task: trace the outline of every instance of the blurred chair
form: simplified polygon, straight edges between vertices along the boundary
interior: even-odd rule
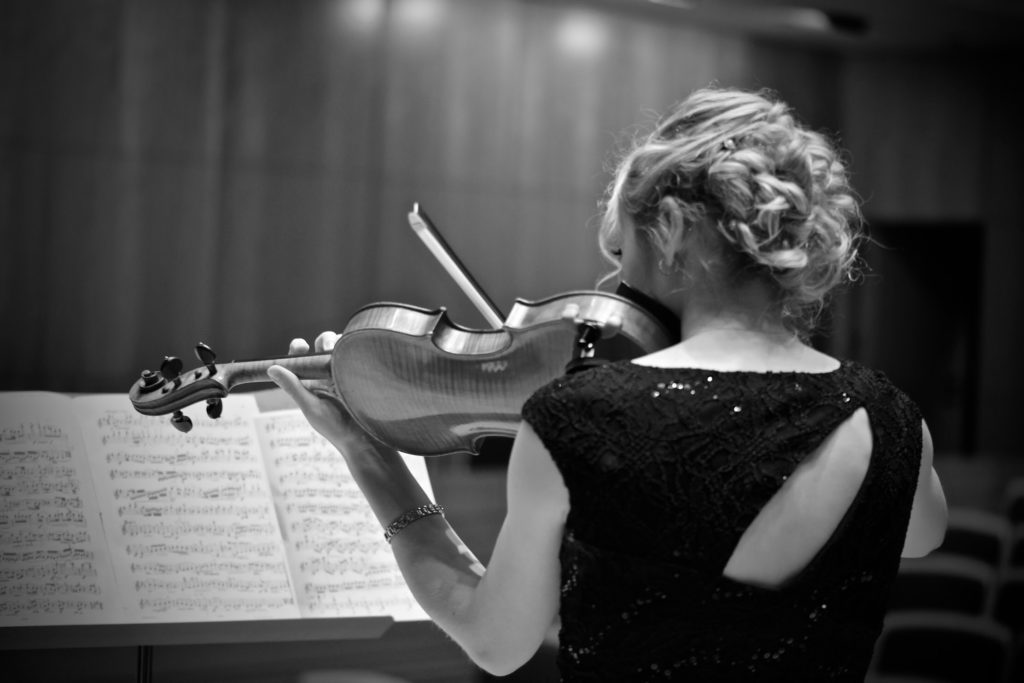
[[[988,618],[948,613],[919,611],[892,613],[888,615],[881,635],[876,645],[869,678],[904,677],[934,679],[948,683],[1004,683],[1008,672],[1012,638],[1009,630]]]
[[[1007,570],[1002,573],[994,591],[992,615],[995,620],[1010,629],[1016,638],[1024,636],[1024,566]]]
[[[945,537],[940,547],[936,549],[935,554],[964,556],[978,560],[997,568],[1003,563],[1009,546],[1012,528],[1009,522],[1001,515],[983,510],[963,507],[949,507],[949,522]]]
[[[997,580],[997,570],[986,563],[971,558],[938,554],[920,558],[903,559],[891,592],[889,611],[945,611],[978,616],[988,613]]]
[[[1015,683],[1020,681],[1024,681],[1024,635],[1018,635],[1012,647],[1008,675],[1006,679],[1009,683]]]
[[[1006,569],[1019,568],[1024,568],[1024,522],[1014,526],[1012,531],[1008,550],[1006,554]]]
[[[1005,490],[1002,505],[1002,511],[1011,524],[1015,525],[1024,524],[1024,477],[1016,477],[1008,481]]]

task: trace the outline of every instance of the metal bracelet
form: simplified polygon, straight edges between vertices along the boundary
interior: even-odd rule
[[[432,503],[423,505],[407,511],[403,513],[389,524],[385,529],[384,536],[385,540],[390,543],[392,538],[399,532],[412,523],[420,519],[437,514],[444,515],[444,508],[437,504]]]

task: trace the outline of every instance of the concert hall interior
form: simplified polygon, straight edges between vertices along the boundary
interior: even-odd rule
[[[144,369],[156,370],[167,356],[180,356],[190,370],[195,343],[207,343],[223,359],[283,357],[291,339],[344,328],[355,312],[374,301],[445,310],[454,325],[481,330],[492,326],[410,230],[406,215],[417,202],[428,211],[459,258],[499,308],[593,287],[608,268],[597,248],[600,197],[609,183],[613,156],[636,132],[690,92],[710,84],[772,90],[843,149],[867,221],[862,278],[833,297],[811,342],[817,349],[881,369],[918,403],[934,437],[935,463],[952,514],[943,552],[952,557],[970,533],[993,532],[995,560],[973,557],[985,599],[970,616],[1000,643],[998,672],[940,680],[1005,681],[1024,672],[1024,622],[999,615],[1000,581],[1012,576],[1024,595],[1024,450],[1016,429],[1024,372],[1024,166],[1016,92],[1024,69],[1024,6],[1007,0],[344,0],[6,0],[0,4],[0,264],[3,274],[0,391],[126,395]],[[477,667],[430,621],[406,621],[337,639],[270,626],[146,624],[146,636],[98,625],[20,626],[0,620],[0,674],[6,681],[214,681],[258,683],[480,683],[497,679]],[[435,497],[463,539],[486,565],[503,517],[509,439],[494,437],[479,453],[424,458]],[[557,681],[550,641],[512,681]],[[255,388],[262,408],[286,406],[273,384]],[[916,673],[893,654],[894,675]],[[5,594],[16,581],[0,567]],[[233,395],[222,402],[226,418],[236,406]],[[0,533],[13,524],[3,506]]]

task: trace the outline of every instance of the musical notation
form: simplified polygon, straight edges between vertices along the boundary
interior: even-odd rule
[[[44,547],[54,543],[63,547],[88,544],[90,536],[88,530],[20,530],[3,534],[4,543],[3,547],[11,549],[22,547]],[[69,549],[65,547],[65,552]]]
[[[244,442],[240,443],[235,441],[231,435],[206,434],[184,437],[177,433],[166,433],[163,429],[153,428],[145,428],[137,430],[118,428],[102,436],[100,442],[105,446],[176,446],[181,444],[183,438],[191,438],[196,440],[196,446],[217,446],[224,447],[232,445],[249,445]]]
[[[75,525],[84,526],[86,522],[86,516],[84,512],[72,509],[56,507],[56,503],[42,502],[37,501],[38,509],[34,512],[26,512],[20,511],[9,514],[0,514],[0,529],[32,527],[51,527],[61,525]],[[74,506],[81,507],[80,499]]]
[[[29,615],[34,619],[26,623],[37,623],[66,622],[70,616],[72,621],[77,621],[83,617],[93,620],[108,607],[104,600],[22,597],[16,595],[0,600],[0,620],[9,623],[24,623],[19,621]]]
[[[79,493],[79,481],[75,478],[60,480],[45,480],[32,476],[26,480],[14,483],[0,485],[0,498],[11,499],[21,496],[32,496],[36,495],[44,497],[53,494],[73,496],[77,497]]]
[[[230,418],[214,421],[202,414],[202,405],[186,411],[197,427],[185,435],[161,420],[136,413],[125,396],[99,395],[75,397],[26,392],[0,395],[0,626],[23,624],[120,623],[127,621],[197,621],[223,619],[393,615],[397,618],[425,618],[406,587],[378,523],[349,472],[343,457],[294,410],[260,416],[253,397],[234,396]],[[414,457],[409,464],[420,469],[427,489],[424,460]]]
[[[92,468],[110,539],[115,570],[127,604],[140,611],[138,617],[184,620],[219,618],[230,612],[241,611],[269,618],[298,616],[282,538],[252,421],[258,411],[252,397],[233,397],[231,415],[215,420],[192,411],[195,429],[187,434],[176,431],[164,420],[140,415],[129,406],[82,397],[80,411],[90,428],[87,437]]]
[[[41,510],[51,505],[61,508],[72,509],[79,509],[83,507],[83,501],[77,496],[65,496],[61,495],[55,496],[50,499],[40,498],[18,498],[13,495],[13,491],[4,491],[0,488],[0,512],[4,513],[22,510],[36,511]],[[6,515],[0,515],[1,520]],[[0,522],[0,529],[4,524]]]
[[[309,486],[298,488],[289,488],[285,482],[280,482],[280,496],[287,500],[309,500],[313,499],[320,500],[348,499],[359,500],[365,500],[361,492],[357,489],[334,487],[313,487]]]
[[[311,430],[303,417],[296,410],[256,417],[257,435],[263,451],[271,486],[279,503],[292,573],[296,578],[297,599],[307,616],[366,615],[397,612],[424,618],[408,590],[387,544],[383,542],[381,528],[350,473],[342,455],[324,438]]]
[[[134,501],[143,500],[164,500],[170,502],[181,500],[216,500],[223,499],[244,500],[259,497],[265,488],[265,483],[261,478],[244,485],[231,485],[199,487],[195,486],[171,486],[161,485],[157,487],[124,488],[114,487],[111,493],[115,501],[128,500]]]
[[[95,578],[98,573],[94,563],[90,562],[60,562],[43,565],[32,565],[14,569],[4,568],[0,569],[0,582],[7,588],[0,588],[0,593],[5,592],[18,585],[14,582],[26,579],[31,580],[35,586],[42,582],[51,585],[62,585],[61,579],[76,579]],[[99,593],[99,589],[94,586],[89,586],[87,592]]]
[[[3,588],[0,592],[0,596],[8,595],[23,597],[31,597],[40,595],[47,596],[67,596],[86,595],[99,596],[102,592],[100,587],[92,582],[82,582],[69,580],[73,577],[68,577],[68,580],[58,581],[43,581],[33,580],[5,582]]]
[[[42,420],[36,420],[39,414],[23,413],[29,418],[0,426],[0,443],[11,443],[34,444],[43,443],[49,445],[66,445],[68,441],[68,436],[60,425]]]
[[[277,579],[267,579],[245,575],[206,577],[197,577],[186,574],[165,578],[147,578],[135,580],[132,585],[137,594],[155,594],[160,597],[167,597],[177,595],[208,595],[212,593],[219,595],[227,594],[248,595],[255,603],[255,598],[275,595],[291,595],[290,586],[286,577],[280,574]]]
[[[362,519],[351,515],[339,518],[312,516],[314,515],[300,515],[298,519],[288,522],[288,528],[293,532],[302,532],[308,535],[335,538],[341,536],[367,536],[371,534],[378,535],[380,526],[375,520]]]
[[[280,544],[275,542],[224,541],[197,540],[183,543],[152,542],[130,543],[124,549],[129,558],[159,558],[180,556],[195,557],[199,556],[217,559],[241,557],[256,558],[256,563],[261,558],[276,557],[280,551]]]
[[[177,575],[190,577],[197,575],[209,576],[250,574],[279,576],[284,568],[280,562],[271,561],[257,562],[250,561],[214,560],[194,561],[188,560],[177,562],[133,562],[130,567],[134,573],[141,575],[149,575],[170,576]]]
[[[51,449],[41,450],[37,449],[29,450],[12,450],[4,450],[4,462],[11,465],[30,465],[34,467],[41,465],[52,465],[67,464],[71,463],[72,457],[71,451],[67,450],[55,450]]]
[[[145,453],[121,451],[107,453],[105,459],[109,464],[117,466],[128,464],[139,464],[189,467],[199,463],[212,464],[236,462],[247,459],[249,452],[246,448],[222,447],[220,448],[204,448],[197,452],[151,453]]]
[[[306,577],[315,577],[321,573],[338,576],[345,575],[354,575],[358,577],[371,577],[375,575],[386,575],[390,581],[396,579],[388,566],[379,564],[372,564],[372,558],[366,557],[371,551],[365,547],[360,551],[350,545],[347,552],[342,555],[334,557],[319,557],[299,562],[300,569]],[[310,588],[315,584],[309,583]]]
[[[46,463],[44,458],[40,458],[45,461],[19,463],[12,458],[4,457],[4,466],[0,471],[0,482],[18,482],[34,480],[56,480],[73,478],[75,474],[75,467],[68,465],[54,465]]]
[[[251,518],[259,518],[265,515],[265,506],[258,504],[251,504],[233,505],[229,502],[221,503],[183,503],[166,505],[141,502],[134,502],[117,507],[118,517],[168,517],[173,518],[197,516],[202,517],[212,516],[219,517],[234,515],[243,520]]]
[[[293,514],[302,515],[315,515],[320,517],[329,516],[341,516],[360,511],[366,505],[354,501],[348,503],[305,502],[299,503],[288,503],[284,505],[284,509],[289,515]]]
[[[289,613],[295,611],[295,599],[290,595],[278,599],[277,603],[269,603],[265,600],[250,598],[234,598],[219,596],[185,597],[141,598],[137,601],[138,609],[144,614],[155,616],[200,613],[205,613],[211,616],[235,616],[240,614],[264,617],[269,609]]]
[[[178,519],[172,519],[167,521],[149,522],[124,521],[120,527],[121,535],[130,538],[140,537],[169,539],[174,540],[185,537],[196,536],[205,538],[222,537],[233,539],[251,537],[269,537],[277,530],[269,521],[262,523],[243,523],[239,521],[227,522],[191,522]]]
[[[308,534],[305,538],[298,539],[293,542],[295,550],[301,553],[319,556],[334,554],[341,555],[347,555],[352,553],[361,554],[379,552],[381,542],[376,538],[354,538],[350,537],[338,538],[328,538],[316,537],[310,538]]]
[[[113,467],[108,470],[108,475],[111,480],[119,481],[128,480],[164,482],[171,480],[178,481],[182,483],[201,482],[235,482],[262,479],[262,473],[260,469],[251,468],[244,470],[233,469],[165,470],[146,468],[140,468],[120,469]]]
[[[0,554],[0,560],[5,568],[22,563],[44,562],[50,564],[68,560],[82,561],[95,559],[96,553],[92,550],[80,547],[66,547],[62,549],[37,549],[20,552],[7,550]]]
[[[74,457],[82,448],[68,400],[49,399],[42,394],[29,394],[16,401],[10,394],[0,394],[0,573],[0,624],[47,624],[99,622],[115,618],[117,612],[113,572],[104,546],[102,528],[86,463]]]

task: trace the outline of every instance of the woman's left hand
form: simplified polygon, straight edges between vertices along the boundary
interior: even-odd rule
[[[373,439],[362,429],[343,405],[333,390],[323,389],[310,389],[291,371],[279,365],[274,365],[268,369],[267,374],[296,404],[314,429],[343,452],[349,452],[368,443],[373,443]],[[314,342],[315,353],[331,352],[340,335],[329,330],[318,335]],[[289,346],[288,355],[298,355],[308,353],[310,347],[304,339],[293,339]]]

